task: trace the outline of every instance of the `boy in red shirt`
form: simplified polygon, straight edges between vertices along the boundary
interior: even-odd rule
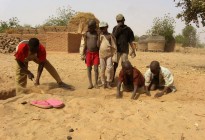
[[[64,84],[60,78],[56,70],[50,63],[46,58],[46,51],[43,45],[40,44],[38,39],[36,38],[32,38],[28,41],[24,41],[20,42],[18,46],[16,47],[16,51],[15,55],[17,64],[16,71],[16,94],[24,93],[27,83],[27,77],[32,80],[34,79],[34,76],[32,72],[28,70],[28,63],[29,61],[33,61],[38,64],[39,64],[38,69],[37,76],[35,81],[35,85],[39,85],[40,83],[40,77],[42,73],[44,66],[46,69],[52,76],[57,82],[60,85],[58,86],[62,86]]]
[[[123,84],[123,90],[128,92],[133,91],[131,98],[132,99],[139,99],[137,98],[141,95],[140,94],[144,93],[145,89],[144,91],[145,80],[142,74],[139,70],[132,66],[130,62],[128,60],[124,62],[122,62],[122,70],[120,72],[117,87],[117,98],[121,98],[122,96],[122,95],[120,91],[122,82]]]

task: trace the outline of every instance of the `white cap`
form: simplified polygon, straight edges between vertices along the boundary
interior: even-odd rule
[[[102,27],[107,27],[108,25],[108,23],[106,22],[100,22],[99,25],[100,29]]]

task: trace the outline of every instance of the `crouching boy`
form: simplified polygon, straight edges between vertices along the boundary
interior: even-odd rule
[[[166,94],[171,92],[175,92],[176,90],[175,86],[174,85],[174,78],[172,74],[169,69],[168,69],[159,65],[161,64],[157,61],[152,61],[150,65],[150,68],[146,71],[145,76],[145,80],[146,92],[149,93],[151,89],[152,90],[161,89],[163,90],[157,93],[156,93],[154,97],[160,97]]]
[[[138,99],[140,95],[140,94],[144,93],[144,90],[145,80],[142,74],[137,68],[133,67],[129,61],[124,61],[126,62],[122,62],[122,68],[120,72],[117,87],[117,98],[121,98],[122,96],[122,94],[120,90],[122,85],[123,91],[131,92],[129,91],[132,91],[133,92],[131,98],[132,99]]]

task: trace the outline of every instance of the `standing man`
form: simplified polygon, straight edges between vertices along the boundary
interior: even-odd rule
[[[128,60],[129,48],[129,44],[131,47],[130,53],[132,58],[133,58],[137,55],[135,53],[133,41],[134,41],[134,34],[130,27],[124,24],[125,20],[124,16],[122,14],[118,14],[116,17],[117,25],[113,28],[113,32],[112,33],[115,37],[116,38],[117,52],[117,62],[114,62],[114,73],[113,82],[114,80],[114,79],[117,67],[118,67],[119,60],[121,57],[121,61],[124,62]]]
[[[27,77],[32,80],[34,79],[34,75],[33,74],[28,68],[28,63],[29,61],[33,61],[38,64],[38,69],[36,79],[34,83],[36,84],[34,85],[39,85],[40,83],[40,79],[44,66],[46,69],[52,76],[57,82],[60,85],[58,86],[63,86],[64,84],[58,74],[56,70],[50,63],[46,58],[46,51],[43,45],[42,46],[37,38],[32,38],[29,40],[25,40],[19,43],[19,44],[16,48],[15,59],[17,63],[16,68],[16,93],[17,95],[23,93],[27,92],[26,91],[25,89],[27,84]]]

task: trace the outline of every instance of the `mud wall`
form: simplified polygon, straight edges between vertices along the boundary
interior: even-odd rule
[[[47,32],[46,35],[46,49],[49,51],[59,51],[72,53],[79,52],[80,43],[81,39],[81,34],[72,33],[66,32]]]

